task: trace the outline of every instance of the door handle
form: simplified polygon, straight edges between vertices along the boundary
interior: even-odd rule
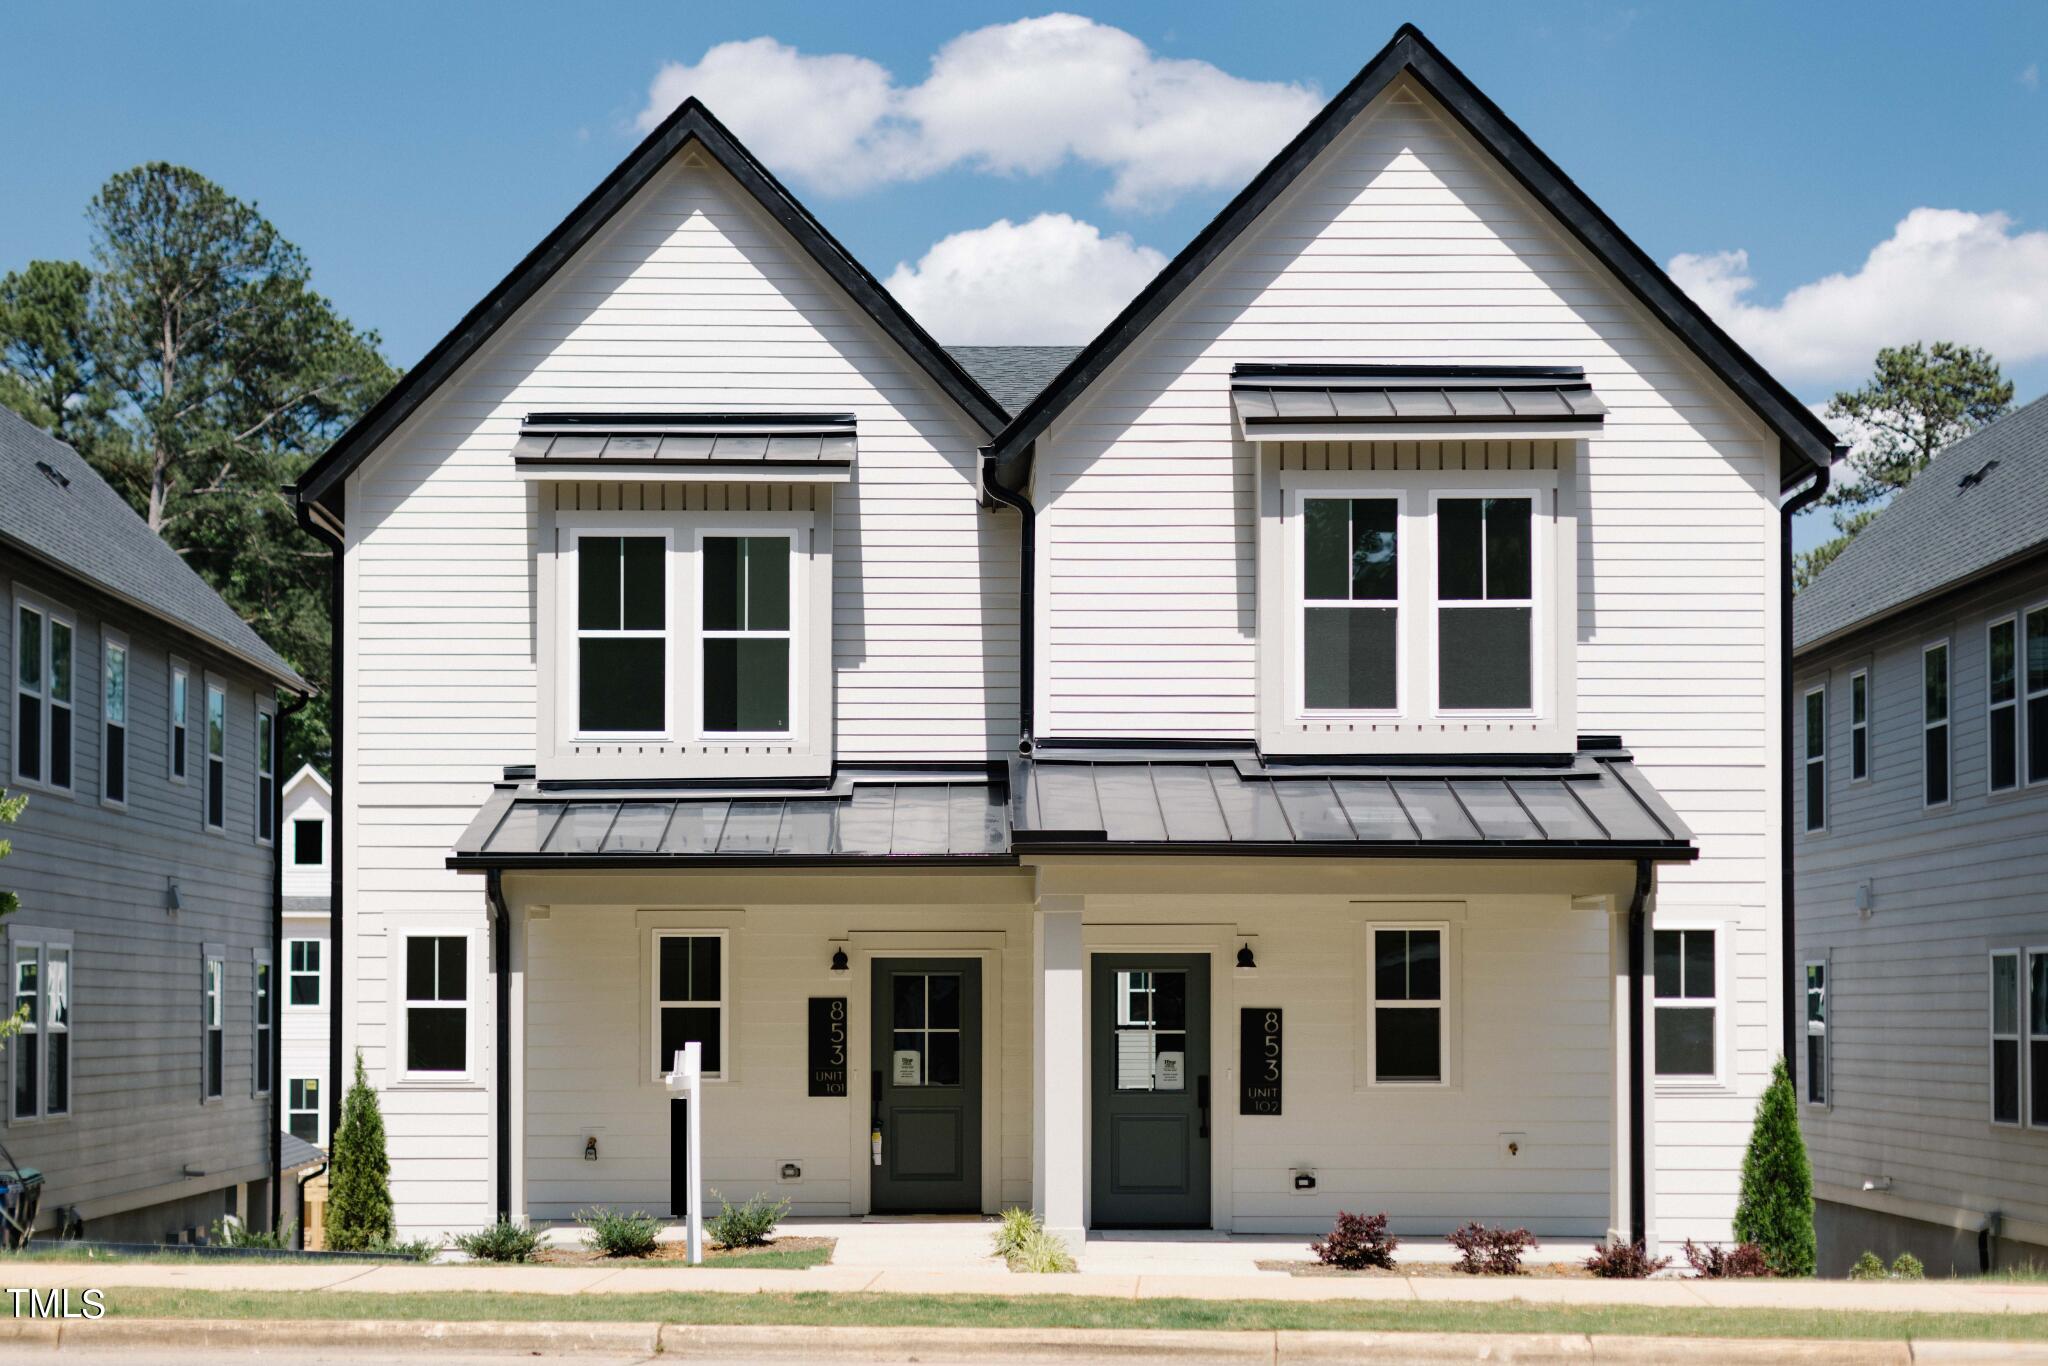
[[[1206,1139],[1209,1135],[1210,1087],[1210,1078],[1206,1073],[1197,1077],[1197,1097],[1200,1114],[1199,1137]]]

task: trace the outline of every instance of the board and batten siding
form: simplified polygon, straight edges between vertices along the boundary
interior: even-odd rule
[[[1753,416],[1408,80],[1390,86],[1038,441],[1033,492],[1038,508],[1038,733],[1249,740],[1257,731],[1255,583],[1257,490],[1250,448],[1234,433],[1228,375],[1234,362],[1581,364],[1610,413],[1578,463],[1577,729],[1622,736],[1643,771],[1698,834],[1699,863],[1660,871],[1657,914],[1727,927],[1736,982],[1733,1085],[1716,1094],[1676,1093],[1657,1098],[1656,1213],[1663,1237],[1727,1238],[1737,1188],[1740,1147],[1778,1042],[1779,715],[1777,445]]]
[[[537,741],[536,491],[516,478],[509,451],[530,411],[852,411],[860,424],[854,482],[834,489],[832,697],[839,760],[979,761],[1008,750],[1016,732],[1017,519],[979,509],[974,494],[979,430],[723,171],[686,150],[643,189],[350,477],[347,492],[344,845],[349,918],[343,960],[347,1037],[379,1079],[388,1067],[386,945],[394,919],[442,918],[486,931],[481,880],[445,870],[445,855],[506,765],[533,761]],[[399,1216],[409,1231],[435,1233],[489,1222],[492,1107],[486,1086],[395,1091],[386,1097]],[[471,1033],[487,1077],[491,1033],[480,1022]],[[489,980],[475,983],[472,999],[489,1002]]]
[[[1796,873],[1799,959],[1829,961],[1831,1091],[1829,1108],[1801,1107],[1816,1182],[1860,1201],[1865,1180],[1890,1178],[1882,1208],[1931,1207],[1961,1215],[1966,1229],[1993,1210],[2005,1215],[2007,1237],[2048,1244],[2048,1132],[1990,1123],[1989,954],[1992,949],[2048,946],[2048,784],[2024,785],[2009,793],[1989,792],[1987,674],[1989,622],[2048,604],[2048,566],[2039,561],[1801,656],[1795,674],[1795,698],[1826,684],[1827,830],[1797,835]],[[1949,642],[1951,802],[1931,809],[1923,801],[1922,650],[1941,639]],[[1869,671],[1869,767],[1866,781],[1850,780],[1850,676]],[[1803,762],[1795,771],[1803,827],[1806,775]],[[1870,912],[1858,911],[1858,887],[1870,884]],[[1806,736],[1802,702],[1795,735],[1802,755]]]

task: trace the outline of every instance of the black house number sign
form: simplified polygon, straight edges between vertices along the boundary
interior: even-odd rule
[[[1283,1012],[1280,1008],[1244,1007],[1240,1015],[1240,1116],[1279,1116],[1282,1112],[1284,1063]]]
[[[808,1000],[808,1095],[812,1097],[845,1097],[848,1093],[848,1036],[847,999],[843,997],[813,998]]]

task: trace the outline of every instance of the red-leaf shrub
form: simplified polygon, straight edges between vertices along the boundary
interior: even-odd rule
[[[1459,1251],[1461,1258],[1456,1270],[1469,1274],[1519,1275],[1521,1254],[1539,1246],[1537,1239],[1526,1229],[1489,1228],[1476,1221],[1447,1235],[1447,1241]]]
[[[1587,1270],[1599,1278],[1642,1279],[1663,1270],[1671,1264],[1672,1257],[1651,1258],[1642,1244],[1602,1244],[1584,1263]]]
[[[1739,1278],[1768,1276],[1772,1274],[1766,1255],[1757,1243],[1745,1242],[1726,1248],[1715,1245],[1700,1246],[1687,1239],[1683,1246],[1683,1254],[1696,1275],[1701,1278]]]
[[[1385,1212],[1369,1215],[1339,1212],[1332,1232],[1327,1238],[1309,1243],[1309,1248],[1323,1264],[1348,1269],[1378,1268],[1392,1270],[1395,1265],[1393,1254],[1398,1245],[1398,1239],[1387,1232],[1388,1216]]]

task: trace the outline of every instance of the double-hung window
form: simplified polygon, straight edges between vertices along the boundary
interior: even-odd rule
[[[2026,716],[2026,782],[2031,783],[2048,782],[2048,604],[2031,610],[2025,616],[2024,677]]]
[[[127,755],[128,723],[129,652],[127,644],[111,635],[103,636],[103,669],[102,798],[109,803],[125,804],[127,797],[128,760]]]
[[[585,736],[658,735],[668,731],[669,630],[667,538],[661,535],[586,534],[577,535],[576,652],[577,730]]]
[[[725,1076],[726,998],[725,936],[716,932],[661,931],[654,936],[655,1053],[652,1072],[657,1078],[669,1072],[686,1042],[701,1043],[701,1066],[704,1077],[721,1081]]]
[[[322,1115],[319,1078],[291,1078],[288,1085],[286,1130],[306,1143],[319,1146],[322,1126]]]
[[[259,841],[269,843],[274,839],[275,761],[275,714],[259,702],[255,719],[256,753],[256,834]]]
[[[294,939],[287,942],[287,1005],[294,1007],[318,1007],[322,1000],[322,940]]]
[[[2018,950],[1994,950],[1990,955],[1990,1046],[1989,1061],[1990,1117],[1993,1124],[2019,1125],[2022,1112],[2022,1022],[2020,954]]]
[[[1392,498],[1305,498],[1302,503],[1302,614],[1300,666],[1303,710],[1394,711],[1400,707],[1400,616],[1399,501]]]
[[[1987,629],[1987,724],[1989,789],[1994,792],[2013,790],[2020,780],[2017,618],[2009,617],[1991,623]]]
[[[209,683],[206,688],[206,730],[205,825],[212,830],[221,830],[225,826],[226,712],[226,696],[223,688]]]
[[[169,733],[169,775],[174,781],[182,783],[187,778],[190,686],[190,673],[183,665],[172,664],[169,703],[170,724]]]
[[[1533,709],[1535,633],[1533,499],[1527,495],[1499,497],[1437,497],[1434,506],[1436,529],[1436,656],[1437,706],[1440,711],[1518,712]]]
[[[203,959],[202,1000],[203,1097],[210,1100],[220,1098],[224,1093],[225,1042],[224,1032],[225,961],[222,957],[208,956]]]
[[[1653,931],[1655,1034],[1655,1072],[1659,1078],[1708,1079],[1718,1076],[1718,1017],[1716,931],[1709,929],[1673,929]]]
[[[74,627],[69,620],[38,605],[17,602],[15,641],[15,773],[19,779],[65,790],[72,788],[72,756]]]
[[[1928,808],[1948,804],[1950,795],[1949,659],[1947,642],[1927,645],[1923,651],[1923,801]]]
[[[1825,961],[1805,963],[1806,1021],[1806,1101],[1819,1107],[1828,1104],[1830,1080],[1828,1042],[1828,967]]]
[[[260,1095],[268,1094],[272,1088],[273,1066],[272,1047],[275,1005],[271,961],[259,955],[253,962],[252,1003],[255,1041],[254,1078],[254,1093]]]
[[[1409,1084],[1442,1084],[1446,1079],[1446,1060],[1449,1049],[1445,961],[1446,928],[1437,926],[1371,926],[1371,987],[1368,1024],[1369,1082],[1376,1085]]]
[[[72,1025],[72,949],[70,943],[14,941],[10,1009],[21,1017],[20,1033],[8,1044],[4,1056],[13,1070],[12,1117],[16,1119],[54,1118],[69,1114],[71,1089],[70,1036]]]
[[[469,1000],[467,991],[469,939],[462,935],[416,934],[405,937],[405,1073],[413,1077],[460,1076],[468,1073]]]
[[[2026,1061],[2027,1121],[2029,1127],[2048,1128],[2048,949],[2028,949],[2027,954]]]
[[[1859,670],[1850,676],[1850,776],[1852,783],[1867,778],[1869,770],[1869,736],[1868,727],[1869,705],[1867,670]]]
[[[1827,713],[1825,687],[1816,687],[1806,692],[1804,699],[1804,754],[1805,800],[1804,827],[1807,832],[1818,832],[1825,828],[1827,820],[1826,786],[1827,770],[1825,749]]]
[[[781,735],[791,730],[792,585],[792,542],[787,535],[705,536],[700,541],[701,611],[701,728],[705,734]]]

